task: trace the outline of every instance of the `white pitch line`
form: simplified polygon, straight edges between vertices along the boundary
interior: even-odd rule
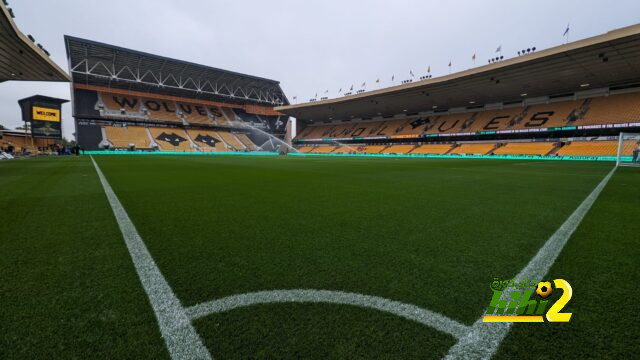
[[[548,240],[520,273],[516,275],[515,279],[541,279],[546,275],[567,242],[608,182],[616,170],[615,166],[602,180]],[[502,341],[510,330],[512,323],[486,323],[482,322],[484,315],[474,323],[468,334],[459,339],[458,343],[451,347],[445,359],[489,359],[494,355]],[[510,300],[511,293],[515,288],[508,288],[503,293],[501,299]]]
[[[148,297],[155,314],[163,337],[172,359],[212,359],[211,355],[203,344],[180,302],[163,276],[130,219],[96,162],[91,156],[92,161],[121,231],[139,278]]]
[[[470,327],[457,322],[443,315],[413,305],[374,296],[337,291],[306,289],[293,289],[291,290],[276,290],[239,294],[195,305],[186,309],[187,315],[193,320],[215,313],[221,313],[234,309],[259,304],[286,303],[292,302],[299,303],[326,303],[356,306],[373,309],[393,314],[419,323],[449,334],[458,339],[470,332]]]

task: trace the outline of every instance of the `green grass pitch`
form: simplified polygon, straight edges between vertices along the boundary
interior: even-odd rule
[[[444,159],[381,159],[347,158],[133,156],[94,156],[176,296],[185,308],[229,296],[265,290],[320,289],[371,295],[428,309],[469,326],[484,314],[492,295],[488,286],[495,276],[505,279],[515,276],[611,169],[612,163]],[[0,358],[170,358],[155,317],[89,156],[74,158],[34,159],[0,162]],[[574,313],[570,323],[515,324],[499,348],[494,358],[616,358],[632,356],[640,351],[638,317],[640,238],[640,168],[619,168],[552,266],[547,279],[564,278],[573,285],[573,298],[563,311]],[[442,358],[457,340],[451,335],[386,312],[349,305],[306,303],[277,303],[244,307],[195,319],[192,324],[214,358]]]

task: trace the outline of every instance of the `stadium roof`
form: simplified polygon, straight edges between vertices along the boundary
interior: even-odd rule
[[[318,121],[338,119],[363,118],[440,110],[463,107],[481,107],[486,104],[515,101],[546,96],[573,94],[577,91],[611,87],[640,85],[640,25],[633,25],[597,36],[493,63],[448,75],[338,98],[279,107],[276,110],[303,120]]]
[[[74,83],[127,90],[149,92],[166,95],[243,104],[248,103],[272,106],[290,104],[277,81],[183,61],[65,35],[65,42],[69,63],[69,67]]]
[[[20,31],[13,20],[14,15],[12,9],[7,8],[4,2],[0,2],[0,82],[11,80],[36,81],[61,81],[66,82],[71,80],[68,74],[49,58],[48,52],[38,44],[31,40]]]

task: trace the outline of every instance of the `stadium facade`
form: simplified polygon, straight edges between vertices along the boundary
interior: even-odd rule
[[[88,150],[101,149],[119,149],[222,152],[233,151],[283,150],[282,143],[278,139],[285,138],[289,117],[274,110],[274,106],[289,105],[288,101],[277,81],[168,58],[65,35],[65,42],[72,83],[72,98],[77,140],[81,147]]]
[[[634,25],[597,36],[537,52],[524,48],[519,56],[497,61],[461,72],[435,78],[425,77],[420,81],[405,80],[402,85],[331,99],[277,107],[277,110],[297,118],[298,134],[293,141],[302,153],[334,154],[379,154],[486,155],[519,155],[611,158],[617,154],[617,137],[620,132],[640,132],[640,25]],[[632,139],[624,142],[623,155],[630,155],[639,145],[637,140]]]

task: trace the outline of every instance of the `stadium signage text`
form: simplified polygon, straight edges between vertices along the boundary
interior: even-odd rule
[[[22,114],[22,120],[29,123],[31,128],[31,136],[35,138],[55,138],[60,139],[62,136],[61,105],[68,100],[53,98],[39,95],[35,95],[30,97],[18,100],[18,104],[20,105]]]
[[[640,127],[640,123],[621,123],[617,124],[590,125],[543,128],[515,129],[491,131],[468,132],[450,133],[434,133],[419,135],[404,135],[372,136],[358,137],[363,140],[386,139],[415,139],[431,137],[447,137],[458,136],[481,135],[509,134],[518,133],[548,132],[572,130],[591,129],[617,128]],[[310,142],[335,141],[354,140],[354,137],[326,137],[324,138],[294,139],[295,142]]]
[[[527,279],[519,281],[514,280],[499,281],[496,277],[490,285],[493,295],[486,313],[482,322],[544,322],[543,313],[548,322],[569,322],[573,313],[566,313],[560,312],[572,297],[572,289],[570,285],[566,280],[556,278],[553,282],[545,281],[538,282],[536,287],[536,281],[527,281]],[[563,290],[561,295],[551,306],[547,311],[547,306],[550,301],[548,298],[552,293],[554,288]],[[503,293],[506,291],[505,296],[511,299],[503,299]],[[516,290],[507,291],[511,286]],[[535,299],[534,290],[539,299]]]
[[[223,115],[218,108],[211,106],[184,104],[186,103],[179,103],[177,108],[172,101],[168,102],[163,100],[147,99],[142,101],[142,105],[149,110],[156,112],[159,111],[163,111],[169,113],[176,113],[177,110],[182,113],[189,115],[195,112],[196,113],[202,116],[207,116],[207,107],[209,112],[216,117],[223,117]],[[122,96],[112,96],[113,101],[119,105],[123,109],[135,110],[139,102],[137,98],[130,98]]]
[[[32,120],[48,121],[55,122],[60,122],[60,110],[58,109],[47,108],[43,107],[33,106],[32,109]]]

